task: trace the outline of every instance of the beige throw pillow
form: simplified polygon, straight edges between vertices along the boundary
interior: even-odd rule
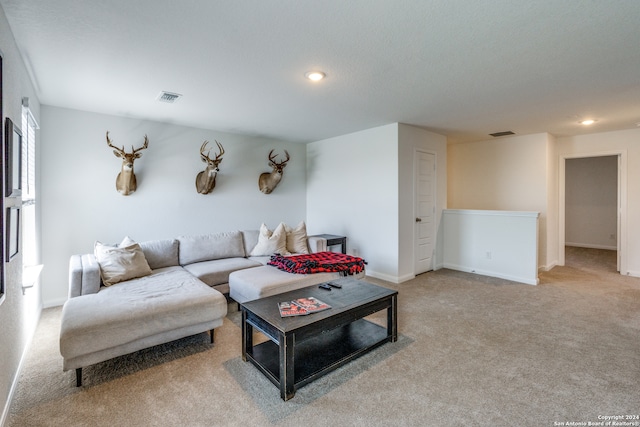
[[[94,246],[94,253],[100,267],[100,272],[102,280],[105,286],[110,286],[114,284],[135,278],[146,276],[152,272],[148,264],[140,245],[132,241],[129,237],[125,237],[121,244],[117,246],[112,246],[106,245],[100,242],[96,242]]]
[[[293,254],[308,254],[307,236],[306,225],[304,221],[301,221],[295,229],[293,229],[285,224],[284,226],[286,233],[286,243],[287,251]]]
[[[250,256],[269,256],[275,253],[283,255],[288,255],[286,244],[286,233],[284,229],[284,224],[280,223],[273,231],[269,230],[264,223],[261,226],[257,244],[251,251]]]

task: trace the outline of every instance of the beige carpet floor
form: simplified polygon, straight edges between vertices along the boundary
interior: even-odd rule
[[[300,389],[292,400],[283,403],[276,388],[250,364],[242,362],[239,316],[233,304],[223,326],[216,331],[216,344],[211,346],[205,333],[85,368],[83,387],[76,389],[74,372],[62,372],[62,360],[58,351],[60,308],[45,309],[28,354],[8,416],[8,426],[385,426],[555,426],[570,422],[598,422],[602,416],[640,414],[640,279],[621,276],[615,272],[615,252],[567,248],[567,265],[541,274],[538,287],[443,269],[421,275],[399,286],[374,279],[367,280],[399,290],[399,342],[386,344],[377,350]],[[372,319],[383,322],[382,315]]]

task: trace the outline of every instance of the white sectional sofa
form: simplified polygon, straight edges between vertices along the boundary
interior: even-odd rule
[[[63,358],[63,370],[76,369],[76,382],[79,387],[82,382],[82,368],[100,362],[149,347],[210,330],[212,343],[214,339],[214,329],[221,326],[227,313],[227,299],[224,295],[229,293],[229,277],[233,272],[265,266],[269,259],[268,254],[251,255],[259,242],[260,230],[249,230],[182,237],[138,243],[127,241],[128,245],[108,246],[99,250],[110,254],[122,252],[127,259],[113,268],[120,275],[123,265],[143,264],[138,273],[122,276],[112,284],[105,276],[113,267],[108,257],[100,263],[95,254],[73,255],[70,260],[69,285],[69,298],[62,308],[60,351]],[[316,237],[309,237],[306,243],[310,252],[326,251],[326,240]],[[291,280],[308,285],[308,277],[282,272],[290,278],[282,292],[291,289]],[[269,285],[272,293],[273,283]]]

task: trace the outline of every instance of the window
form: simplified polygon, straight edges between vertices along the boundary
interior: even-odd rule
[[[37,201],[36,192],[36,131],[39,127],[31,111],[28,106],[28,99],[23,100],[22,121],[23,142],[22,147],[22,198],[23,206],[22,210],[23,232],[22,246],[23,254],[23,264],[26,268],[38,264],[36,230],[36,205]]]

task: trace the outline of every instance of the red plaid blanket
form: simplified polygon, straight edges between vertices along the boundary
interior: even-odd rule
[[[277,254],[272,255],[268,264],[276,267],[281,270],[298,274],[309,274],[323,272],[338,272],[345,276],[348,275],[353,275],[364,271],[366,262],[361,258],[334,252],[323,252],[308,254],[289,256],[284,256]]]

